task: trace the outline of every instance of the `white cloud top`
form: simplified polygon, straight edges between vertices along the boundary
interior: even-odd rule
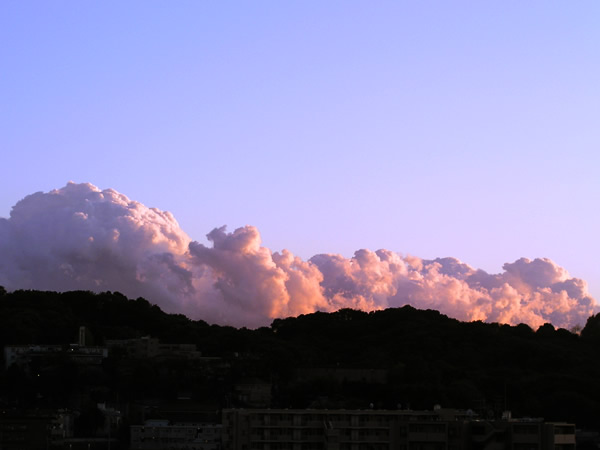
[[[548,259],[521,259],[504,265],[502,274],[490,274],[473,268],[453,258],[426,260],[385,250],[359,250],[349,259],[333,254],[319,254],[305,262],[285,249],[279,253],[262,246],[259,232],[255,227],[247,226],[228,233],[224,227],[214,229],[207,236],[213,246],[208,247],[190,239],[170,213],[147,207],[111,189],[101,190],[90,184],[70,184],[60,189],[28,196],[14,206],[9,219],[0,219],[0,284],[11,290],[17,289],[119,291],[130,297],[142,296],[171,312],[179,312],[211,322],[252,327],[269,324],[272,319],[318,311],[331,311],[345,307],[373,310],[410,304],[418,308],[431,308],[461,320],[481,320],[515,324],[522,322],[537,327],[548,321],[561,328],[583,323],[598,309],[584,281],[570,277],[567,271]]]

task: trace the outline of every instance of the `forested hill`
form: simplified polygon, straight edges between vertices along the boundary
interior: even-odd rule
[[[600,315],[591,317],[579,335],[546,324],[535,331],[523,324],[514,326],[477,322],[460,322],[431,310],[423,311],[408,306],[369,313],[347,309],[332,313],[314,313],[292,318],[274,320],[271,326],[252,330],[212,325],[180,315],[167,314],[143,299],[130,300],[118,293],[14,291],[10,294],[0,288],[0,344],[67,343],[75,342],[79,326],[84,325],[90,330],[96,345],[102,345],[106,339],[123,339],[150,335],[172,343],[195,343],[204,356],[219,356],[231,362],[231,378],[223,382],[228,384],[244,378],[261,379],[273,384],[272,407],[363,407],[371,403],[380,408],[397,408],[399,404],[416,409],[430,409],[436,403],[448,407],[471,408],[488,415],[498,414],[504,408],[511,409],[515,415],[574,421],[580,425],[597,428],[600,412]],[[299,369],[318,369],[325,373],[327,368],[339,370],[371,369],[385,375],[385,382],[369,380],[351,382],[331,379],[302,379],[298,377]]]

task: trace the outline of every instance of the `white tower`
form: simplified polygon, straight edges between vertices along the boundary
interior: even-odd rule
[[[80,326],[79,331],[79,345],[83,347],[85,346],[85,342],[86,328],[85,326]]]

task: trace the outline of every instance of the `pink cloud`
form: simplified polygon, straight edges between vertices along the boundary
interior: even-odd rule
[[[10,290],[23,288],[60,290],[85,289],[96,291],[117,290],[130,297],[144,296],[170,312],[180,312],[212,322],[254,327],[269,324],[273,318],[348,307],[371,310],[410,304],[418,308],[431,308],[461,320],[486,320],[513,324],[524,322],[536,327],[546,322],[563,327],[581,324],[598,309],[583,280],[571,278],[565,269],[545,258],[531,260],[524,258],[505,264],[503,273],[489,274],[452,258],[428,260],[383,249],[375,251],[360,249],[350,259],[334,254],[319,254],[305,261],[286,250],[274,252],[262,245],[259,230],[249,225],[228,233],[224,227],[214,229],[207,236],[212,245],[206,246],[190,239],[170,213],[147,207],[111,189],[101,190],[92,185],[70,183],[61,189],[30,195],[15,205],[8,219],[0,219],[0,283]]]

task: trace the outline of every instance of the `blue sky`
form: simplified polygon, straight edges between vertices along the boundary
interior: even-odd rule
[[[600,55],[599,3],[595,2],[325,2],[321,1],[259,2],[54,2],[5,0],[0,6],[0,145],[2,152],[0,217],[8,217],[12,205],[30,193],[62,187],[70,180],[117,190],[149,206],[171,211],[191,238],[201,241],[212,228],[227,224],[230,230],[250,223],[259,228],[265,245],[274,250],[288,249],[304,258],[327,252],[351,256],[357,248],[388,249],[425,258],[451,256],[494,273],[519,257],[547,257],[589,282],[592,294],[600,300],[600,278],[597,267],[600,183],[599,179]]]

